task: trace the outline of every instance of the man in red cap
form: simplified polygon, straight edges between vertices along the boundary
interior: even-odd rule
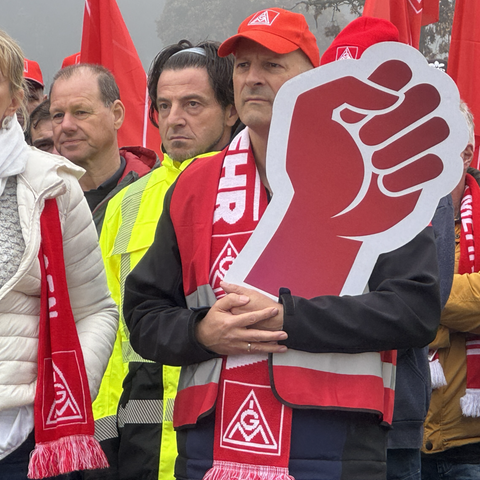
[[[272,194],[266,174],[266,150],[275,96],[286,81],[319,65],[319,51],[303,16],[277,7],[251,14],[240,26],[237,34],[220,45],[219,55],[235,55],[233,80],[236,110],[247,128],[235,137],[228,148],[206,162],[195,160],[168,192],[153,245],[125,281],[124,314],[133,348],[143,357],[166,364],[182,366],[174,413],[174,425],[178,431],[178,455],[175,474],[178,479],[300,480],[317,479],[380,480],[385,478],[386,429],[381,423],[383,413],[370,411],[356,397],[377,395],[383,407],[387,395],[383,377],[378,392],[370,392],[363,381],[369,382],[361,364],[353,365],[347,355],[343,356],[352,381],[341,390],[355,404],[355,408],[341,408],[336,397],[336,383],[347,381],[343,372],[325,371],[324,383],[313,379],[319,367],[319,354],[375,352],[377,370],[382,371],[379,352],[407,345],[426,344],[434,335],[440,310],[436,281],[434,237],[425,231],[405,249],[388,253],[378,261],[370,280],[371,293],[354,297],[324,295],[309,299],[291,295],[287,289],[281,289],[278,302],[254,290],[225,283],[224,275],[259,223]],[[296,378],[287,382],[275,375],[275,366],[285,360],[287,351],[295,356]],[[294,242],[283,254],[287,265],[299,246]],[[299,400],[290,402],[280,390],[281,385]],[[393,396],[384,407],[393,410]],[[329,404],[318,400],[321,396],[330,398]],[[392,321],[399,335],[392,335]]]
[[[26,104],[28,113],[31,114],[34,109],[48,97],[44,93],[44,85],[42,73],[39,65],[36,61],[25,59],[24,62],[24,76],[27,86],[27,91]]]
[[[224,56],[234,53],[235,57],[234,84],[236,109],[243,123],[249,127],[249,136],[262,183],[267,184],[265,172],[266,147],[274,98],[280,87],[288,80],[319,65],[319,52],[315,37],[310,31],[303,15],[280,9],[267,9],[250,16],[238,27],[238,34],[227,39],[219,48],[219,55]]]

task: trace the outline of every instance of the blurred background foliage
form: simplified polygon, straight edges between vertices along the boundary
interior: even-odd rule
[[[316,37],[321,53],[327,49],[332,40],[348,22],[362,14],[365,0],[202,0],[167,0],[162,15],[157,21],[157,34],[164,44],[174,43],[183,37],[195,42],[207,39],[222,41],[235,33],[241,21],[251,14],[264,8],[280,7],[303,13]],[[440,21],[423,28],[420,45],[420,50],[430,62],[436,59],[445,61],[448,55],[455,0],[440,0]]]

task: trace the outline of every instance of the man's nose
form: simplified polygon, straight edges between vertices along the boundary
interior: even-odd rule
[[[257,86],[259,85],[263,85],[265,81],[260,66],[255,64],[256,63],[252,63],[249,68],[247,73],[246,82],[249,87]]]
[[[77,128],[77,123],[73,115],[69,114],[71,113],[66,112],[64,115],[60,124],[62,131],[68,132],[75,131]]]
[[[172,104],[168,118],[168,122],[170,127],[181,126],[185,126],[186,122],[186,114],[184,108],[179,104]]]

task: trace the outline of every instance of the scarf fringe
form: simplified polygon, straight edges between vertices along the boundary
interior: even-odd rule
[[[33,479],[39,479],[58,475],[80,470],[100,469],[109,467],[107,459],[99,443],[93,436],[87,435],[74,435],[65,437],[52,442],[37,443],[30,456],[28,472],[28,478]]]
[[[230,462],[218,461],[214,461],[213,466],[204,476],[202,480],[296,480],[289,473],[287,468],[271,466],[252,465]]]
[[[460,403],[463,415],[469,417],[480,417],[480,389],[470,389],[466,388],[466,394],[460,399]]]
[[[429,362],[431,377],[431,385],[432,389],[436,389],[448,385],[444,373],[443,368],[438,359],[434,360]]]

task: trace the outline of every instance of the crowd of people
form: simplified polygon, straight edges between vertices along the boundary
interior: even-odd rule
[[[469,167],[474,151],[474,122],[466,103],[459,102],[470,136],[461,156],[465,170],[457,187],[440,202],[431,223],[408,243],[378,257],[363,295],[316,294],[309,298],[296,296],[283,284],[275,299],[256,290],[224,282],[225,273],[252,235],[274,194],[267,175],[267,148],[276,94],[288,80],[346,56],[358,60],[369,46],[382,42],[398,42],[398,30],[386,20],[360,16],[346,27],[322,56],[303,16],[277,7],[255,13],[242,21],[237,34],[223,42],[182,40],[159,51],[148,72],[149,119],[160,130],[162,158],[146,147],[118,145],[117,135],[126,113],[114,75],[102,66],[80,63],[64,67],[55,75],[47,97],[38,63],[26,59],[13,38],[0,33],[0,480],[35,478],[134,480],[261,480],[480,479],[480,352],[480,254],[475,253],[480,227],[480,172]],[[338,197],[345,196],[341,139],[316,134],[315,142],[304,133],[314,120],[305,117],[300,123],[301,152],[290,152],[289,173],[309,179],[314,191],[331,179],[338,184]],[[321,271],[345,267],[341,256],[352,248],[334,232],[327,218],[317,253],[328,259]],[[327,144],[338,155],[317,168],[299,156]],[[300,243],[284,247],[276,258],[290,269],[296,260]],[[332,210],[331,205],[308,204],[308,196],[301,196],[310,215]],[[404,161],[421,154],[421,150],[399,154]]]

